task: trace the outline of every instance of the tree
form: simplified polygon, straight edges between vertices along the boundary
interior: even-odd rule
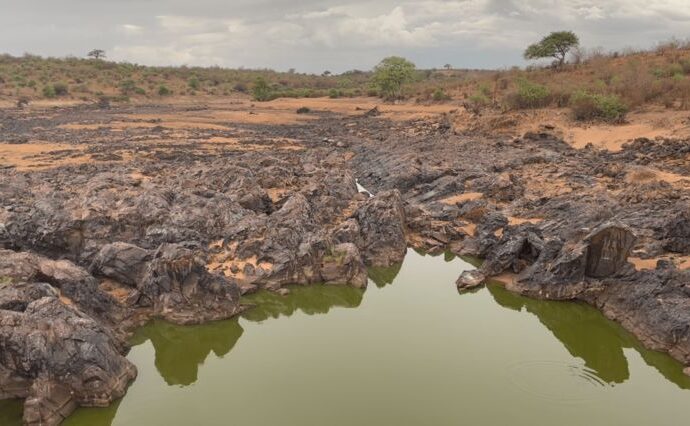
[[[450,64],[445,64],[444,67],[446,70],[450,70],[452,69],[452,65]]]
[[[558,67],[562,67],[568,54],[571,49],[579,45],[579,39],[577,35],[571,31],[563,31],[559,32],[553,32],[549,35],[545,37],[539,42],[531,45],[525,50],[524,55],[525,59],[538,59],[552,57],[556,59]]]
[[[89,57],[96,59],[104,59],[106,55],[104,50],[98,49],[93,49],[95,50],[91,50],[87,55]]]
[[[384,59],[374,68],[373,83],[379,89],[379,93],[386,99],[400,99],[403,95],[403,88],[405,84],[412,81],[415,75],[415,64],[402,57],[392,56]]]

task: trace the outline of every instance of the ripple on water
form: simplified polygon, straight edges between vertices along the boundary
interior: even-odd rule
[[[507,366],[509,379],[512,384],[521,390],[540,399],[568,405],[585,403],[596,399],[598,394],[592,391],[592,387],[602,388],[611,386],[599,377],[595,371],[584,366],[565,362],[546,360],[534,360],[512,363]]]

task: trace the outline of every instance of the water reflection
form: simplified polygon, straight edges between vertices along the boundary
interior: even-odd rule
[[[133,347],[150,340],[155,352],[155,365],[161,376],[168,385],[178,385],[185,386],[193,384],[197,380],[199,367],[212,351],[218,357],[223,357],[233,348],[243,333],[243,329],[236,319],[225,321],[221,321],[199,326],[178,326],[159,320],[154,321],[137,331],[132,340]]]
[[[371,281],[375,284],[377,288],[382,288],[388,285],[393,283],[396,278],[401,270],[402,264],[389,267],[372,267],[368,268],[368,276]]]
[[[313,285],[304,287],[298,286],[289,286],[290,294],[283,296],[268,292],[261,292],[245,297],[243,303],[254,304],[254,307],[245,312],[242,316],[249,321],[258,322],[273,318],[293,315],[296,311],[300,311],[308,315],[325,314],[335,307],[352,308],[358,307],[362,302],[364,291],[346,286]]]
[[[22,414],[22,401],[18,400],[0,400],[0,425],[17,425],[21,424]]]
[[[571,302],[549,302],[530,299],[511,293],[498,284],[491,284],[487,286],[490,293],[499,305],[517,311],[525,311],[537,316],[539,320],[564,346],[571,355],[582,359],[589,371],[605,382],[612,385],[623,383],[630,378],[628,363],[623,348],[631,348],[638,351],[647,364],[655,368],[667,379],[683,389],[690,389],[690,378],[682,373],[682,366],[667,355],[646,349],[629,333],[616,323],[607,319],[593,307]]]

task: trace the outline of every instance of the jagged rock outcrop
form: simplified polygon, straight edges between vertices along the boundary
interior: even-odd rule
[[[123,396],[127,386],[136,376],[136,368],[122,354],[123,346],[109,329],[81,311],[75,306],[60,300],[58,292],[49,284],[41,283],[11,282],[0,286],[0,399],[11,398],[25,398],[24,413],[24,424],[37,426],[57,425],[79,406],[104,407]]]
[[[0,249],[0,277],[7,277],[16,282],[22,281],[31,282],[45,282],[57,289],[62,297],[77,305],[80,309],[96,318],[114,325],[123,319],[125,313],[112,297],[100,289],[98,281],[84,269],[67,260],[53,260],[33,253],[21,252]]]
[[[366,264],[373,266],[389,266],[403,261],[407,248],[405,232],[405,216],[402,199],[399,191],[393,190],[379,193],[370,199],[354,214],[359,224],[363,241],[362,253]]]
[[[134,301],[135,306],[145,307],[151,306],[155,315],[177,324],[196,324],[214,320],[229,318],[240,311],[239,299],[240,295],[238,286],[221,275],[209,273],[206,267],[206,260],[199,249],[195,250],[176,244],[163,244],[155,251],[145,250],[133,245],[124,243],[113,243],[103,247],[96,257],[91,269],[95,274],[114,279],[134,289],[127,298]]]

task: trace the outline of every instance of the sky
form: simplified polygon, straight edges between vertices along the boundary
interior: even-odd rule
[[[300,72],[341,72],[353,69],[370,69],[384,57],[392,55],[404,56],[423,68],[441,67],[448,63],[458,68],[498,68],[525,64],[521,54],[526,46],[552,31],[571,30],[579,34],[582,46],[609,50],[652,47],[673,37],[684,39],[690,38],[690,0],[425,0],[419,1],[355,0],[0,0],[0,53],[20,55],[28,52],[45,56],[84,56],[90,49],[105,49],[108,59],[150,65],[182,65],[288,69],[293,68]]]

